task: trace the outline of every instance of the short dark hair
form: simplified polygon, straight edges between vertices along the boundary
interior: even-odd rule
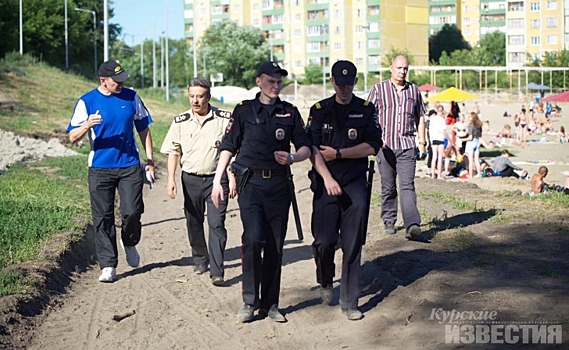
[[[503,149],[501,152],[502,155],[507,155],[505,154],[510,155],[509,151],[507,149]]]
[[[201,87],[205,89],[208,96],[211,96],[210,87],[209,83],[208,82],[205,78],[201,77],[196,77],[190,81],[188,85],[188,91],[190,87]]]

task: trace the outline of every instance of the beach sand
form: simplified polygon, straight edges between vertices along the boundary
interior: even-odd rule
[[[567,177],[561,173],[569,170],[569,143],[559,143],[556,135],[528,135],[528,143],[521,146],[509,144],[509,139],[505,147],[511,152],[510,159],[514,164],[528,170],[530,176],[537,172],[538,168],[543,165],[548,166],[549,172],[545,180],[549,184],[564,185]],[[529,111],[529,102],[515,102],[489,101],[477,100],[480,107],[480,120],[489,121],[491,130],[495,134],[501,130],[505,124],[509,124],[514,129],[514,114],[521,109],[522,103]],[[494,191],[511,190],[530,191],[530,180],[520,180],[513,178],[505,178],[491,177],[485,178],[438,180],[436,181],[468,181],[476,184],[481,188]],[[551,117],[556,132],[560,126],[564,126],[567,131],[569,127],[569,104],[560,103],[562,117]],[[499,155],[503,147],[499,146],[492,149],[481,148],[481,159],[485,159],[491,165],[495,157]],[[426,166],[424,161],[419,161],[417,169],[417,176],[425,177]],[[465,111],[471,112],[475,101],[466,101],[464,107],[460,101],[461,112]],[[482,140],[487,143],[492,140],[500,145],[501,139],[494,136],[483,136]],[[450,103],[444,101],[443,105],[448,112]],[[536,141],[545,140],[542,138],[547,138],[547,143],[542,144]],[[535,114],[541,119],[545,119],[544,114]],[[504,117],[504,111],[512,117]]]

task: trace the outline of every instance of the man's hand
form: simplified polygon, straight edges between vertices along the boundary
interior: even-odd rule
[[[175,198],[177,194],[177,186],[174,179],[168,178],[166,187],[166,191],[168,195],[171,199],[175,199]]]
[[[279,164],[284,165],[290,164],[290,159],[291,161],[290,154],[290,153],[283,151],[275,151],[274,154],[275,159]]]
[[[337,181],[332,178],[328,180],[324,180],[324,184],[326,188],[328,196],[339,196],[342,194],[342,190],[341,186],[337,183]]]
[[[95,114],[90,114],[86,122],[86,123],[89,128],[93,127],[94,125],[98,125],[102,123],[102,118],[100,114],[98,109]]]
[[[229,198],[235,198],[238,194],[237,189],[237,185],[234,174],[230,172],[229,173],[228,177],[229,179]]]
[[[218,210],[219,208],[220,199],[222,202],[224,199],[223,189],[220,183],[215,181],[214,181],[211,194],[211,198],[214,205]]]
[[[329,146],[320,146],[319,150],[322,157],[325,162],[328,162],[336,159],[336,150],[333,148]]]

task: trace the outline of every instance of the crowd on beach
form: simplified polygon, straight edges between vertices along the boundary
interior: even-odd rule
[[[530,102],[528,110],[523,103],[519,110],[512,114],[507,111],[502,115],[506,118],[510,118],[498,132],[492,130],[489,120],[481,120],[480,107],[476,101],[469,112],[464,102],[461,106],[456,102],[452,101],[447,105],[436,101],[431,109],[427,104],[427,114],[426,119],[428,143],[424,153],[419,156],[424,159],[427,167],[427,176],[436,179],[448,179],[457,178],[464,179],[480,177],[512,177],[535,182],[526,169],[514,164],[509,158],[511,153],[504,147],[509,146],[519,146],[523,147],[531,143],[547,143],[553,135],[555,142],[564,143],[568,142],[569,138],[563,125],[555,129],[552,119],[561,117],[562,109],[557,103],[553,105],[549,102]],[[480,148],[492,149],[502,147],[501,154],[491,161],[480,157]],[[536,135],[543,136],[538,140],[527,138]],[[569,187],[569,171],[568,178],[562,190]],[[549,187],[543,184],[541,192]]]

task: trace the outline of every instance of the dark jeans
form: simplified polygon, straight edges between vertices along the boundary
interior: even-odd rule
[[[115,195],[117,188],[120,199],[121,229],[121,238],[124,246],[134,246],[139,243],[141,236],[141,215],[144,211],[144,205],[142,196],[143,180],[143,174],[140,164],[126,168],[109,169],[105,168],[89,168],[88,177],[93,223],[95,233],[96,249],[98,259],[101,269],[107,267],[117,267],[118,258],[114,210]]]

